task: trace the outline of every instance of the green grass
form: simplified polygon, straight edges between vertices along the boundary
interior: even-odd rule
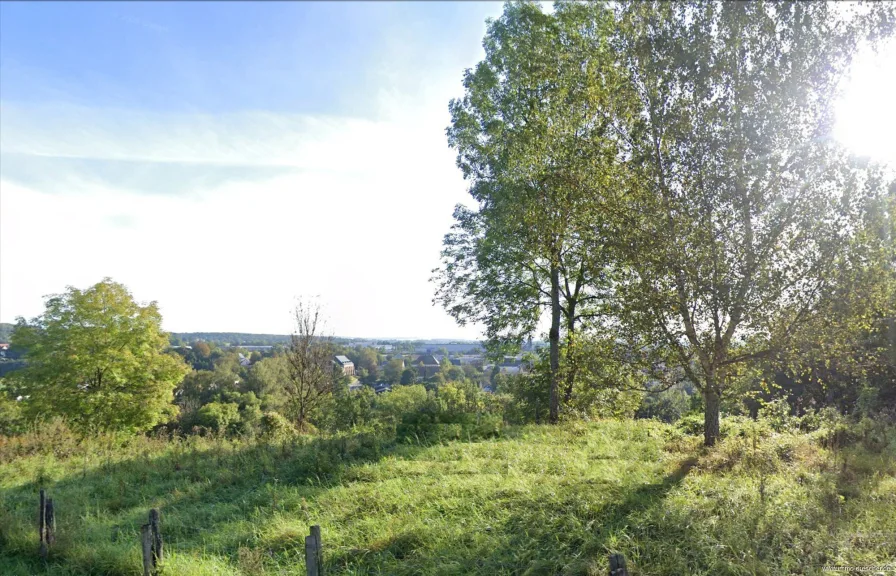
[[[709,452],[699,448],[699,440],[652,421],[607,422],[514,428],[498,439],[425,446],[387,442],[370,434],[281,445],[194,438],[176,441],[142,438],[123,443],[106,438],[79,445],[62,432],[48,432],[45,438],[0,445],[0,575],[140,574],[139,529],[151,507],[160,507],[167,555],[164,575],[304,574],[304,538],[311,524],[322,525],[327,574],[606,574],[608,552],[623,552],[635,575],[816,574],[822,565],[896,564],[896,432],[884,447],[826,450],[809,435],[773,435],[754,446],[750,438],[730,437]],[[56,502],[58,540],[46,567],[37,558],[37,490],[43,485]]]

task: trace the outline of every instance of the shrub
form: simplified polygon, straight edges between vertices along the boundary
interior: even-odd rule
[[[203,406],[197,411],[196,418],[196,424],[219,433],[226,432],[231,425],[239,421],[239,405],[235,403],[224,403],[215,401]]]
[[[704,418],[703,414],[691,413],[684,416],[676,422],[676,427],[684,433],[691,435],[698,435],[703,433],[704,429]]]
[[[297,436],[298,432],[294,425],[287,419],[279,413],[273,411],[264,413],[260,420],[261,436],[266,440],[273,442],[279,442],[289,440]]]
[[[453,439],[472,439],[499,436],[503,428],[502,403],[493,399],[489,395],[471,384],[450,383],[440,386],[436,392],[431,392],[416,410],[405,412],[396,428],[396,432],[399,438],[441,441]]]
[[[394,425],[398,424],[402,419],[404,414],[418,412],[428,400],[428,393],[423,385],[396,386],[391,392],[383,394],[377,397],[376,402],[377,417],[387,423]]]

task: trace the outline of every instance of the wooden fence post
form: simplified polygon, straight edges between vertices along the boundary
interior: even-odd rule
[[[610,567],[609,576],[629,576],[624,556],[621,554],[612,554],[609,558]]]
[[[159,513],[157,509],[151,509],[149,513],[149,522],[141,526],[141,541],[143,561],[143,570],[144,576],[152,576],[157,573],[158,565],[163,558],[163,543],[159,525]]]
[[[154,508],[150,510],[149,517],[149,521],[151,529],[152,543],[153,568],[156,568],[159,563],[163,560],[163,541],[160,529],[160,518],[159,511]]]
[[[152,576],[152,534],[150,524],[145,524],[141,526],[141,537],[143,566],[143,576]]]
[[[317,561],[316,538],[312,535],[305,536],[305,555],[307,576],[321,576],[319,572],[319,567]]]
[[[323,554],[321,533],[321,529],[319,525],[312,525],[310,531],[311,535],[315,538],[316,550],[316,558],[318,569],[319,576],[323,576]]]
[[[305,539],[305,555],[307,576],[323,576],[323,560],[322,551],[321,530],[319,525],[315,525],[311,527],[310,534]]]

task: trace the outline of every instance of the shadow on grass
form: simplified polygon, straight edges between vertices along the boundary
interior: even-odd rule
[[[503,518],[496,518],[488,525],[472,525],[447,537],[443,533],[439,544],[433,546],[433,533],[425,527],[411,528],[395,533],[392,537],[369,543],[368,548],[339,550],[330,553],[327,562],[334,573],[368,574],[383,573],[399,575],[432,574],[531,575],[605,573],[609,542],[629,525],[635,515],[659,504],[669,491],[679,484],[698,461],[695,457],[680,462],[674,471],[655,483],[617,485],[586,479],[571,481],[546,479],[532,495],[498,491],[493,495],[509,513]],[[623,460],[618,466],[636,468],[641,463]]]
[[[411,459],[422,447],[409,446],[375,434],[360,434],[343,438],[314,440],[304,443],[232,445],[223,442],[204,450],[169,450],[160,457],[138,452],[130,458],[68,474],[64,480],[51,481],[52,472],[38,468],[34,480],[15,488],[0,490],[0,546],[0,573],[5,562],[27,567],[28,573],[134,574],[136,567],[130,564],[134,550],[139,550],[139,529],[150,508],[160,508],[166,547],[181,554],[217,554],[235,563],[240,548],[252,540],[255,526],[284,515],[309,525],[319,522],[307,505],[323,492],[354,478],[353,470],[392,454]],[[44,487],[56,503],[58,540],[47,566],[37,558],[37,529],[35,520],[39,488]],[[111,547],[119,551],[93,565],[83,549]],[[295,544],[296,548],[304,546],[303,533]]]

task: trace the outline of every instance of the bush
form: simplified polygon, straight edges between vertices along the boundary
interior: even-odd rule
[[[428,393],[423,385],[396,386],[392,391],[378,396],[376,400],[376,407],[377,417],[387,424],[396,425],[400,422],[405,414],[418,412],[428,400]]]
[[[691,435],[698,435],[703,433],[704,429],[704,416],[701,414],[695,413],[691,413],[680,418],[676,424],[676,427],[684,433]]]
[[[416,410],[405,412],[396,428],[396,432],[399,438],[438,441],[456,439],[474,439],[499,436],[503,428],[503,405],[471,383],[450,383],[440,386],[436,392],[430,392]]]
[[[260,421],[261,436],[266,440],[272,442],[277,442],[286,441],[294,438],[298,435],[298,431],[291,422],[279,413],[270,411],[263,414]]]
[[[231,425],[239,421],[239,405],[235,403],[223,403],[215,401],[203,406],[197,411],[196,418],[196,424],[218,433],[226,432]]]

